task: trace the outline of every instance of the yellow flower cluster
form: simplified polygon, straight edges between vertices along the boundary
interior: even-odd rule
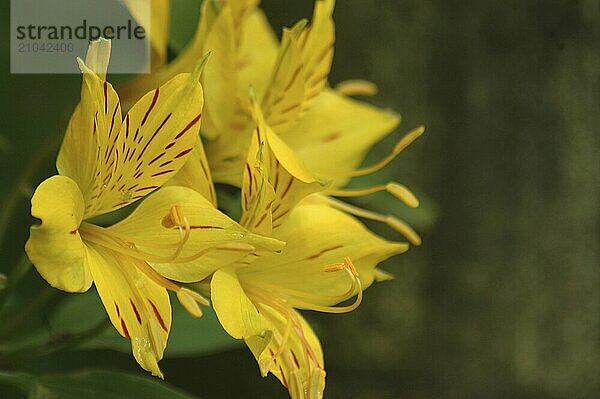
[[[409,248],[407,243],[387,241],[366,229],[354,216],[380,221],[401,232],[412,244],[420,245],[420,238],[407,224],[396,218],[356,207],[337,199],[387,191],[412,208],[419,202],[407,188],[395,182],[361,189],[344,189],[350,178],[380,170],[424,131],[419,127],[400,139],[389,155],[371,167],[359,168],[368,149],[398,125],[399,116],[355,100],[349,96],[374,94],[376,87],[364,81],[348,81],[332,89],[327,84],[334,48],[333,0],[317,0],[311,22],[301,21],[284,31],[278,42],[256,0],[207,0],[202,3],[200,23],[193,41],[172,63],[160,65],[153,74],[137,78],[119,90],[128,111],[123,118],[120,98],[105,78],[110,56],[110,41],[92,42],[85,60],[78,60],[83,76],[80,101],[71,118],[57,161],[58,174],[39,184],[32,199],[32,214],[42,222],[32,227],[25,251],[41,275],[54,287],[70,292],[84,292],[94,284],[116,331],[131,341],[133,355],[139,364],[154,375],[163,377],[157,363],[163,356],[171,326],[170,290],[193,317],[202,316],[200,305],[213,306],[224,329],[234,338],[243,339],[254,355],[263,375],[274,374],[295,398],[322,398],[325,385],[325,371],[321,344],[299,309],[341,314],[359,307],[365,288],[391,276],[377,268],[378,263]],[[214,181],[240,187],[242,215],[237,223],[218,209]],[[108,228],[94,224],[93,218],[133,204],[138,205],[127,217]],[[157,34],[152,44],[159,64],[165,59],[166,34]],[[164,15],[153,15],[153,31],[166,32]],[[210,301],[194,289],[199,281],[210,288]],[[136,2],[128,2],[134,15]]]

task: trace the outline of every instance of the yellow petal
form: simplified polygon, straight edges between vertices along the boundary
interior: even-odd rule
[[[38,271],[53,287],[71,292],[84,292],[90,287],[92,280],[87,260],[86,249],[78,231],[83,216],[84,204],[82,195],[76,183],[67,177],[59,176],[53,176],[40,184],[33,195],[31,212],[33,216],[41,220],[41,224],[32,226],[30,230],[30,236],[25,247],[28,257]]]
[[[306,22],[302,21],[290,29],[284,29],[280,49],[271,80],[271,82],[261,102],[261,107],[264,111],[266,120],[271,127],[277,131],[282,131],[296,120],[302,110],[302,106],[305,96],[305,80],[302,72],[303,64],[302,55],[298,43],[298,38]]]
[[[322,91],[326,84],[333,58],[333,47],[335,40],[334,23],[332,17],[335,0],[320,0],[315,2],[314,14],[311,24],[302,33],[298,40],[302,55],[303,63],[303,73],[305,81],[305,92],[304,107],[308,107],[313,99]]]
[[[274,374],[289,391],[291,397],[301,399],[308,397],[313,398],[322,397],[325,381],[323,354],[319,339],[304,318],[295,310],[289,308],[287,316],[282,314],[267,306],[260,306],[263,313],[263,319],[268,320],[269,334],[257,335],[245,339],[246,343],[258,362],[263,376],[270,372]],[[280,349],[279,344],[286,335],[286,329],[291,318],[293,326],[289,334],[284,348]]]
[[[237,107],[236,94],[237,90],[236,79],[236,36],[231,7],[223,6],[206,39],[204,50],[210,53],[210,60],[205,69],[203,79],[203,84],[208,100],[206,110],[210,128],[203,128],[204,133],[208,138],[213,138],[229,130]]]
[[[171,307],[167,291],[151,280],[136,267],[135,260],[93,244],[89,244],[90,268],[96,287],[112,323],[119,333],[131,341],[133,355],[140,366],[154,375],[163,378],[162,374],[157,363],[162,359],[171,325]]]
[[[221,324],[228,334],[237,339],[240,339],[266,333],[265,327],[265,323],[255,306],[245,293],[237,278],[235,271],[230,268],[225,268],[215,272],[211,281],[211,298],[213,306]]]
[[[86,217],[93,216],[118,209],[145,196],[174,176],[184,164],[197,141],[203,104],[203,92],[198,80],[199,72],[192,74],[180,74],[162,86],[148,93],[134,105],[125,118],[119,131],[111,134],[110,130],[98,130],[98,136],[104,136],[105,144],[99,146],[96,176]]]
[[[83,195],[86,207],[84,219],[89,217],[97,202],[97,193],[104,183],[105,175],[98,175],[109,165],[104,157],[113,157],[109,154],[110,142],[116,138],[121,127],[122,115],[118,96],[111,85],[80,61],[80,65],[84,73],[81,91],[81,100],[71,117],[56,163],[59,174],[70,177],[77,183]],[[95,71],[101,69],[104,63],[103,54],[110,50],[110,42],[106,41],[92,42],[89,49],[87,58],[91,63]]]
[[[170,8],[170,0],[152,0],[150,4],[145,0],[125,0],[125,3],[132,15],[140,25],[146,28],[150,27],[150,41],[152,52],[152,65],[153,69],[161,65],[166,62],[167,50],[169,36]]]
[[[269,181],[269,171],[266,166],[265,161],[265,153],[271,149],[265,148],[266,144],[257,130],[254,133],[250,146],[243,176],[242,193],[242,207],[243,213],[240,222],[243,226],[254,232],[265,235],[270,235],[272,230],[272,206],[277,200],[273,187]]]
[[[174,177],[165,185],[182,186],[188,187],[200,193],[216,207],[217,205],[217,200],[213,182],[205,152],[203,146],[202,141],[198,138],[192,152],[184,165]]]
[[[348,256],[356,266],[363,289],[368,287],[375,278],[375,268],[378,263],[395,254],[402,253],[408,249],[408,244],[389,242],[373,234],[354,218],[340,211],[324,205],[307,204],[303,203],[295,208],[284,224],[273,232],[274,236],[288,243],[280,255],[259,257],[249,266],[240,269],[238,273],[241,279],[258,282],[268,286],[285,288],[310,294],[335,296],[347,291],[353,281],[344,272],[324,272],[325,268],[329,265],[342,262]],[[319,297],[316,302],[330,305],[336,303]]]
[[[240,44],[238,50],[238,67],[237,71],[238,85],[238,98],[246,103],[248,94],[248,89],[251,87],[255,90],[257,98],[262,98],[268,85],[272,70],[277,58],[279,42],[269,23],[265,15],[259,8],[253,12],[248,14],[241,26],[241,31]]]
[[[395,114],[355,100],[347,98],[331,90],[325,90],[317,98],[314,104],[301,120],[283,134],[282,139],[291,147],[295,149],[298,155],[314,173],[331,178],[342,175],[355,169],[362,161],[366,153],[375,143],[395,129],[401,119]],[[334,186],[340,186],[346,183],[348,179],[339,178],[333,181]]]
[[[135,101],[148,91],[161,85],[181,73],[192,72],[201,58],[205,54],[204,45],[207,36],[218,14],[218,10],[216,6],[217,2],[213,1],[203,1],[201,7],[199,23],[194,37],[181,53],[172,62],[159,68],[151,74],[140,75],[118,89],[122,97],[125,109],[129,108]]]
[[[101,38],[99,40],[91,41],[86,56],[85,65],[97,74],[101,80],[106,80],[106,76],[110,59],[111,47],[111,41]]]
[[[126,237],[139,251],[166,259],[151,261],[152,266],[162,275],[173,280],[188,282],[200,281],[218,269],[234,262],[251,252],[260,250],[269,251],[279,251],[284,246],[283,242],[251,233],[219,211],[199,193],[186,187],[169,186],[161,189],[141,203],[131,215],[121,222],[106,229],[110,232]],[[174,207],[179,216],[185,219],[189,228],[189,238],[182,243],[182,235],[185,228],[179,228],[171,217]]]

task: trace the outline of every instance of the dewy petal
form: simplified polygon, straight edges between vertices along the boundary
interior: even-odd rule
[[[41,224],[32,226],[30,230],[30,236],[25,247],[28,257],[38,271],[53,287],[71,292],[84,292],[90,287],[92,280],[89,268],[85,246],[78,231],[83,216],[84,204],[82,195],[76,183],[68,177],[60,176],[53,176],[41,183],[36,190],[31,201],[32,205],[31,214],[41,220]]]
[[[295,124],[281,135],[282,139],[291,147],[295,149],[299,157],[316,173],[323,176],[340,176],[355,169],[360,164],[368,150],[377,142],[396,128],[400,121],[399,117],[391,111],[381,110],[373,106],[346,97],[329,89],[323,91],[317,98],[308,112]],[[342,178],[334,180],[334,186],[342,186],[349,180]]]
[[[140,252],[164,258],[176,257],[168,261],[151,261],[152,266],[161,274],[169,279],[186,282],[200,281],[218,269],[232,263],[251,252],[258,251],[279,251],[285,244],[278,240],[253,234],[219,211],[199,193],[186,187],[171,186],[162,188],[142,202],[131,215],[119,223],[106,229],[110,233],[125,237]],[[174,209],[185,221],[189,230],[189,238],[182,243],[182,235],[187,228],[182,224],[178,226],[173,220],[171,215]],[[176,253],[180,245],[181,251]]]
[[[142,368],[163,379],[163,375],[158,366],[158,361],[162,359],[171,325],[171,307],[167,291],[138,270],[134,262],[141,262],[94,244],[89,244],[90,260],[90,267],[96,287],[112,323],[119,333],[131,341],[133,355]]]
[[[215,272],[211,281],[211,301],[220,322],[229,335],[237,339],[246,338],[266,333],[267,326],[256,308],[241,286],[234,269],[230,268],[224,268]]]
[[[402,253],[408,249],[408,244],[389,242],[373,234],[354,218],[340,211],[324,205],[309,204],[303,203],[296,207],[284,224],[273,232],[274,236],[288,243],[280,255],[260,257],[250,265],[239,269],[238,273],[241,279],[259,283],[263,285],[304,292],[333,297],[347,291],[351,284],[346,273],[324,272],[326,266],[342,262],[346,256],[351,259],[357,270],[363,289],[369,286],[375,278],[375,268],[378,263],[395,254]],[[324,300],[323,304],[331,305],[335,303]]]
[[[193,150],[184,165],[174,177],[168,181],[166,185],[183,186],[191,188],[203,195],[207,199],[216,207],[217,205],[217,199],[213,182],[208,163],[201,139],[198,137]]]

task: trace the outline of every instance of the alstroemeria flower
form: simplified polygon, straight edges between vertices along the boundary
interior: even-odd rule
[[[415,245],[420,244],[420,238],[408,224],[391,215],[383,215],[345,203],[332,197],[349,197],[366,195],[378,191],[388,191],[410,207],[416,207],[419,202],[408,188],[396,182],[390,182],[360,189],[342,189],[351,177],[373,173],[386,165],[424,131],[422,127],[415,129],[399,140],[390,155],[372,167],[357,169],[370,148],[398,126],[400,119],[396,113],[380,109],[349,97],[354,94],[371,95],[377,91],[374,85],[358,81],[341,83],[336,91],[325,87],[332,59],[335,35],[332,17],[334,2],[330,0],[317,0],[311,24],[301,21],[289,30],[285,28],[280,45],[257,5],[258,1],[238,0],[224,3],[218,10],[211,1],[203,4],[201,21],[195,38],[175,62],[158,72],[154,79],[162,80],[176,72],[191,69],[193,54],[211,50],[211,64],[207,67],[204,80],[208,101],[203,133],[208,138],[207,147],[208,156],[215,180],[239,186],[242,179],[243,165],[248,148],[252,143],[253,118],[248,96],[249,87],[253,88],[267,123],[278,136],[278,140],[286,144],[313,174],[330,183],[323,196],[312,200],[320,200],[354,215],[385,223],[404,235]]]
[[[258,361],[262,375],[272,372],[289,391],[292,398],[322,398],[325,382],[325,371],[321,347],[318,339],[308,324],[295,309],[301,309],[332,313],[348,312],[356,308],[361,302],[363,290],[375,280],[386,276],[375,267],[378,263],[395,254],[402,253],[408,248],[407,244],[390,242],[376,236],[353,218],[342,212],[321,204],[300,204],[292,210],[282,225],[274,230],[273,235],[287,242],[287,246],[280,255],[255,257],[231,267],[218,270],[211,279],[211,296],[214,308],[220,321],[227,332],[235,338],[244,339]],[[355,296],[355,300],[349,305],[334,306]]]
[[[198,192],[186,187],[165,187],[150,195],[126,219],[111,227],[99,227],[89,219],[124,207],[148,195],[176,175],[199,142],[198,133],[203,103],[203,92],[199,81],[200,67],[194,73],[179,75],[142,97],[123,119],[117,94],[105,78],[110,52],[110,42],[102,40],[91,44],[85,62],[78,60],[83,73],[81,101],[72,115],[57,161],[58,175],[50,177],[38,186],[32,198],[32,215],[41,220],[41,224],[32,226],[25,250],[40,274],[54,287],[69,292],[84,292],[94,283],[113,325],[121,335],[131,340],[133,354],[138,363],[152,374],[163,377],[157,362],[162,358],[171,325],[171,308],[167,290],[175,291],[182,305],[193,315],[201,316],[199,305],[208,303],[200,295],[172,281],[196,281],[258,248],[279,251],[284,243],[252,234],[220,212]]]
[[[376,268],[377,264],[390,256],[403,252],[408,248],[408,244],[388,242],[371,233],[352,217],[326,205],[300,201],[325,188],[316,181],[300,159],[279,139],[266,123],[258,105],[254,102],[253,107],[256,126],[245,165],[242,192],[242,225],[260,234],[268,234],[288,243],[280,255],[252,253],[232,266],[216,271],[211,280],[211,297],[219,319],[227,332],[235,338],[244,339],[258,361],[263,376],[272,371],[288,389],[292,398],[321,398],[325,383],[325,375],[322,350],[318,338],[296,309],[304,309],[333,313],[349,312],[361,303],[363,289],[367,288],[375,279],[380,280],[390,276]],[[355,300],[350,306],[334,306],[355,296]]]
[[[197,57],[207,52],[211,52],[211,61],[205,69],[202,80],[207,100],[202,133],[208,139],[207,152],[215,180],[241,186],[241,175],[253,128],[253,121],[248,97],[249,89],[253,88],[269,125],[278,132],[296,121],[310,105],[326,84],[333,55],[334,32],[332,17],[334,0],[317,0],[311,25],[302,20],[292,28],[284,30],[281,45],[277,40],[256,0],[233,0],[229,1],[203,1],[201,17],[194,39],[173,62],[150,75],[141,77],[126,85],[123,91],[131,97],[153,85],[163,82],[178,73],[191,71]]]

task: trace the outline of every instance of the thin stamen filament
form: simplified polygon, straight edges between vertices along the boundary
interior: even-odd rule
[[[184,245],[189,240],[189,224],[186,229],[186,232],[174,254],[168,257],[164,257],[140,251],[136,246],[134,242],[124,241],[109,230],[87,223],[82,223],[80,230],[86,240],[98,244],[107,248],[139,260],[155,263],[187,263],[195,260],[203,256],[207,253],[215,250],[232,251],[249,252],[255,250],[255,247],[245,243],[231,242],[212,246],[199,251],[192,255],[185,257],[179,257]]]
[[[355,288],[353,283],[345,293],[337,295],[332,295],[316,294],[298,290],[288,288],[284,288],[280,286],[274,285],[261,281],[256,281],[252,283],[258,287],[267,291],[277,292],[287,297],[296,297],[308,299],[314,299],[326,301],[335,301],[339,302],[348,299],[352,295]]]
[[[337,197],[358,197],[382,191],[386,191],[402,201],[408,206],[412,208],[418,208],[419,202],[415,195],[405,186],[395,182],[388,182],[390,183],[376,185],[371,187],[356,189],[325,190],[324,194]]]
[[[392,215],[385,215],[368,210],[328,197],[323,197],[320,199],[333,207],[353,215],[359,217],[384,223],[390,227],[397,231],[410,241],[412,244],[417,246],[421,244],[421,239],[417,233],[405,222]]]
[[[409,132],[400,139],[394,147],[391,153],[374,165],[349,172],[343,173],[343,176],[352,177],[362,176],[371,174],[381,169],[387,165],[409,145],[419,137],[425,130],[424,126],[419,126]]]

